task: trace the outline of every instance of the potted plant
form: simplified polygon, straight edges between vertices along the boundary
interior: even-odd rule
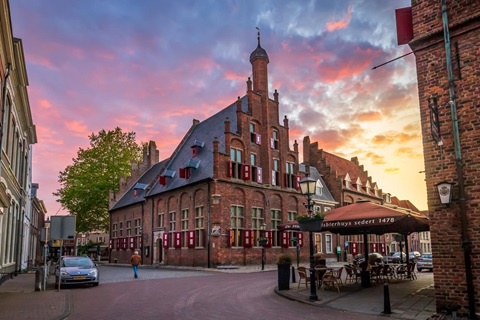
[[[278,275],[278,290],[289,290],[290,278],[290,267],[292,263],[292,257],[287,253],[282,253],[277,257]]]
[[[322,226],[324,218],[325,218],[325,214],[321,212],[317,212],[316,214],[312,215],[303,215],[297,216],[297,218],[296,219],[299,225],[301,231],[310,231],[317,232],[321,231]]]

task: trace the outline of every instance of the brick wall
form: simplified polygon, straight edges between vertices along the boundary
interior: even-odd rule
[[[414,40],[409,44],[416,56],[421,122],[422,128],[428,203],[431,221],[431,230],[437,312],[449,307],[460,307],[459,313],[466,316],[474,305],[478,314],[480,309],[478,293],[480,292],[480,230],[478,226],[480,222],[480,164],[480,117],[478,99],[480,95],[479,87],[480,63],[480,2],[471,0],[447,1],[447,8],[450,30],[453,74],[454,76],[460,148],[463,165],[461,169],[465,188],[465,213],[467,228],[463,238],[461,222],[462,210],[458,199],[458,178],[454,142],[454,135],[450,105],[449,85],[444,42],[440,1],[412,1]],[[440,148],[432,138],[429,117],[428,98],[438,96],[440,129],[444,144]],[[444,180],[457,184],[454,190],[454,203],[448,207],[441,205],[435,185]],[[471,268],[465,266],[464,259],[465,252],[463,242],[468,239],[472,242]],[[468,297],[467,272],[471,274],[473,281],[473,294],[476,302],[470,305]]]

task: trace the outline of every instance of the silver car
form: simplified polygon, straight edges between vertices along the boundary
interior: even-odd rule
[[[99,282],[99,273],[96,265],[89,257],[75,256],[66,256],[61,258],[55,272],[56,287],[59,285],[59,278],[60,280],[60,285],[81,284],[91,284],[94,286],[98,286]]]
[[[419,257],[417,259],[417,268],[418,272],[420,272],[425,269],[432,271],[433,269],[432,254],[430,253],[424,253]]]

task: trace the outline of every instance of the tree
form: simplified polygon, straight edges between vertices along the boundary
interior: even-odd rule
[[[118,192],[119,188],[120,178],[130,175],[132,162],[139,162],[141,158],[141,146],[135,142],[135,132],[125,133],[118,127],[111,131],[101,130],[97,135],[93,133],[89,136],[90,142],[90,148],[86,149],[80,148],[77,153],[77,158],[72,159],[73,163],[59,173],[59,182],[62,186],[54,194],[63,207],[76,216],[76,232],[87,232],[95,230],[109,230],[108,210],[110,191]]]

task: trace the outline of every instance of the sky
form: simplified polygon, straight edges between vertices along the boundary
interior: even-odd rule
[[[33,182],[39,183],[38,198],[44,201],[49,215],[67,214],[52,194],[60,188],[58,176],[76,157],[78,149],[89,147],[89,135],[119,127],[125,132],[134,131],[138,142],[156,141],[162,159],[169,157],[194,120],[204,120],[232,103],[246,92],[246,82],[252,71],[248,56],[257,46],[257,26],[261,33],[261,44],[269,56],[269,94],[271,99],[276,88],[280,97],[280,124],[285,115],[289,120],[291,149],[296,139],[301,150],[303,137],[309,135],[312,142],[318,141],[319,148],[347,159],[356,157],[383,192],[411,202],[421,210],[427,210],[423,152],[414,54],[372,70],[376,66],[410,52],[408,45],[397,45],[394,9],[410,6],[410,0],[312,0],[298,1],[276,0],[192,0],[176,1],[154,0],[117,0],[113,1],[81,0],[10,0],[13,35],[22,39],[29,81],[28,92],[33,121],[36,126],[38,141],[33,147]]]

